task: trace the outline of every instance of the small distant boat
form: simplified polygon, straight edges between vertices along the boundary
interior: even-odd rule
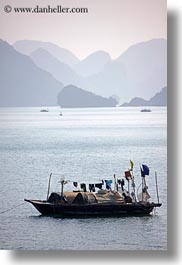
[[[140,112],[151,112],[151,110],[146,108],[143,109],[142,108]]]
[[[49,112],[49,110],[47,109],[41,109],[40,112]]]
[[[61,192],[52,192],[50,195],[50,185],[52,174],[51,172],[48,183],[47,200],[36,200],[24,199],[33,205],[42,215],[55,216],[85,216],[83,217],[92,216],[115,216],[148,215],[157,207],[161,207],[159,200],[157,181],[157,175],[155,172],[156,183],[156,187],[158,202],[149,202],[150,196],[148,192],[148,187],[146,184],[145,176],[149,174],[149,169],[146,165],[142,165],[141,171],[142,183],[141,182],[142,190],[138,196],[136,192],[133,173],[133,163],[131,160],[131,169],[125,172],[125,177],[128,183],[128,188],[124,188],[125,183],[124,179],[117,179],[114,173],[114,190],[111,186],[113,180],[102,180],[102,183],[88,184],[84,183],[72,182],[73,186],[78,190],[68,191],[70,192],[64,192],[64,187],[69,181],[65,181],[64,178],[60,180],[61,188]],[[87,189],[87,184],[89,188],[89,192]],[[97,187],[98,191],[95,191]]]
[[[59,116],[63,116],[62,112],[61,114],[60,112]]]

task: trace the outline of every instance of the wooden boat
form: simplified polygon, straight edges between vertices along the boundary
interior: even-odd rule
[[[143,109],[142,108],[140,112],[151,112],[151,110],[146,108]]]
[[[115,187],[112,191],[111,187],[106,185],[106,189],[102,189],[103,183],[99,183],[101,188],[96,192],[92,192],[92,188],[88,191],[86,191],[86,185],[82,183],[82,189],[70,192],[63,192],[64,186],[68,181],[62,180],[60,181],[61,185],[61,192],[59,193],[54,192],[49,195],[51,177],[52,175],[51,173],[49,180],[47,196],[47,200],[35,200],[25,199],[25,201],[31,203],[42,215],[55,216],[81,216],[85,217],[92,216],[127,216],[148,215],[156,208],[162,205],[159,201],[158,191],[157,184],[157,174],[156,177],[156,186],[158,201],[157,203],[147,201],[150,197],[147,191],[147,189],[145,177],[142,178],[142,194],[141,200],[137,200],[134,192],[128,193],[130,192],[124,189],[124,179],[117,181],[114,174],[114,183]],[[131,181],[135,192],[134,178],[129,179],[127,173],[125,177],[127,174],[128,186],[129,189],[129,181]],[[95,184],[89,184],[93,186]]]
[[[92,216],[123,216],[128,215],[132,216],[143,215],[148,215],[157,207],[159,207],[163,204],[159,203],[151,203],[133,202],[131,203],[117,202],[99,203],[98,201],[92,202],[86,201],[83,203],[66,203],[62,201],[57,202],[53,202],[37,200],[30,200],[24,199],[33,205],[42,215],[55,216],[85,216],[83,217]],[[77,196],[81,196],[86,197],[82,193],[78,193]]]
[[[40,112],[49,112],[49,110],[47,109],[41,109]]]

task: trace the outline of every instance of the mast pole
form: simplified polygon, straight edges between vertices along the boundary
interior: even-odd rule
[[[117,185],[116,182],[116,175],[114,173],[113,177],[114,175],[114,191],[118,190],[116,188]]]
[[[143,201],[143,193],[144,185],[143,176],[142,178],[142,203]]]
[[[61,183],[61,199],[63,199],[63,190],[64,184],[64,180],[62,180]]]
[[[48,185],[47,198],[47,202],[48,200],[50,188],[50,184],[52,175],[52,172],[49,177]]]
[[[159,196],[158,189],[157,176],[157,172],[155,172],[155,176],[156,188],[157,198],[159,204]]]
[[[133,173],[133,170],[131,170],[132,184],[133,190],[135,194],[135,185]]]

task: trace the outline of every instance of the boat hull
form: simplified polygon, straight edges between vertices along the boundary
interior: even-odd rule
[[[135,215],[133,216],[142,215],[148,215],[152,212],[155,207],[160,207],[161,205],[162,204],[152,203],[146,203],[148,204],[140,203],[117,203],[113,204],[105,203],[81,204],[58,204],[50,203],[46,201],[32,200],[28,200],[24,200],[32,204],[42,215],[55,216],[85,216],[83,217],[92,216],[124,216],[129,215],[127,216]]]

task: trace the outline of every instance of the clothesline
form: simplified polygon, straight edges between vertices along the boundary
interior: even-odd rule
[[[107,181],[112,180],[110,179],[115,177],[113,177],[100,179],[100,177],[97,182],[93,181],[86,181],[88,180],[84,181],[80,181],[73,179],[66,179],[66,178],[65,174],[63,177],[63,175],[61,176],[58,174],[52,173],[52,176],[60,176],[60,180],[58,181],[65,181],[67,183],[71,183],[78,182],[76,183],[81,184],[83,183],[88,185],[91,184],[97,184],[103,181]]]

